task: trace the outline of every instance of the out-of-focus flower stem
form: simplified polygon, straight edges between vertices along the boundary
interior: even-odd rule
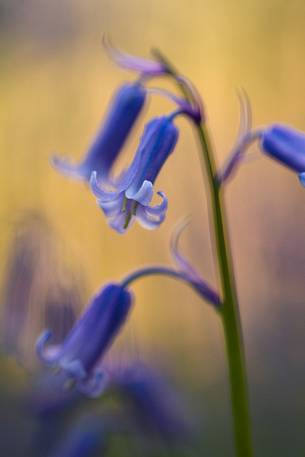
[[[222,305],[219,309],[223,325],[228,362],[234,432],[236,452],[236,457],[253,457],[251,431],[250,414],[244,348],[241,324],[233,271],[229,240],[227,234],[226,214],[222,199],[222,190],[217,175],[213,151],[209,138],[209,134],[205,122],[197,122],[193,120],[198,136],[202,154],[200,156],[204,177],[207,177],[210,196],[211,210],[211,226],[214,236],[222,293]],[[168,74],[173,77],[174,81],[186,100],[190,101],[190,95],[186,87],[182,84],[177,71],[170,61],[158,50],[154,50],[155,57],[168,68]]]
[[[202,152],[201,162],[204,168],[204,173],[208,180],[212,213],[211,222],[215,239],[216,250],[223,297],[223,305],[220,310],[224,331],[229,370],[232,410],[235,437],[236,453],[237,457],[251,457],[253,454],[252,447],[250,417],[245,361],[245,357],[240,318],[235,286],[230,249],[230,245],[228,240],[225,210],[223,204],[221,190],[216,177],[216,168],[207,130],[205,124],[197,124],[196,127]]]

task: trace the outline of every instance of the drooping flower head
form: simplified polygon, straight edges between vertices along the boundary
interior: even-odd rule
[[[272,125],[262,131],[261,138],[261,147],[264,152],[287,167],[300,174],[301,183],[305,184],[305,134],[293,128],[283,125]]]
[[[171,115],[156,118],[149,122],[146,127],[134,158],[130,166],[118,179],[114,181],[112,189],[106,188],[101,180],[98,182],[97,174],[93,173],[91,180],[91,187],[92,191],[96,197],[99,205],[108,219],[111,227],[115,229],[118,233],[122,233],[137,219],[140,224],[146,228],[153,229],[159,226],[164,220],[168,204],[166,196],[162,192],[158,192],[163,201],[158,205],[152,207],[151,203],[154,193],[153,185],[160,171],[166,160],[173,150],[177,142],[178,136],[178,130],[173,121],[178,112],[176,112]]]
[[[92,395],[96,395],[100,393],[104,383],[103,374],[97,370],[97,365],[121,328],[127,318],[132,302],[132,298],[130,292],[118,284],[109,284],[102,289],[93,299],[84,313],[71,330],[64,341],[61,345],[45,345],[51,337],[51,333],[48,329],[41,335],[36,344],[38,355],[42,361],[48,365],[63,371],[66,376],[67,380],[75,383],[79,390]]]
[[[134,83],[127,83],[121,86],[113,98],[105,120],[97,134],[86,155],[82,162],[78,165],[73,165],[63,159],[56,157],[53,158],[53,163],[60,172],[72,177],[85,180],[89,180],[93,171],[97,172],[98,177],[104,179],[108,178],[110,171],[133,127],[144,105],[146,96],[145,88],[138,82]]]

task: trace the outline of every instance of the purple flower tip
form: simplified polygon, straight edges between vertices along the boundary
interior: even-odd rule
[[[159,76],[167,73],[168,72],[165,66],[161,63],[157,61],[142,58],[130,55],[115,48],[105,36],[103,40],[104,47],[111,58],[116,64],[125,69],[134,71],[139,73],[145,76]]]
[[[283,125],[272,125],[263,131],[261,139],[261,147],[264,152],[273,158],[294,171],[301,174],[300,178],[302,183],[302,174],[305,170],[305,134],[293,128]]]

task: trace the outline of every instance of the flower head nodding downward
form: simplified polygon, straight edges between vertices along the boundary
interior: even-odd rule
[[[262,131],[261,138],[261,148],[265,153],[289,168],[298,173],[302,184],[305,185],[305,134],[290,127],[283,125],[272,125]]]
[[[99,178],[107,179],[108,178],[113,165],[117,158],[128,136],[144,105],[146,96],[146,91],[142,85],[137,82],[130,84],[125,84],[120,87],[113,99],[105,121],[89,149],[85,158],[79,165],[73,165],[57,156],[53,158],[53,164],[62,173],[78,179],[89,180],[93,171],[96,171]]]
[[[132,297],[129,291],[117,284],[109,284],[102,289],[93,299],[87,309],[74,326],[61,345],[55,345],[45,346],[51,337],[51,333],[48,329],[40,336],[36,344],[37,352],[39,357],[45,364],[63,371],[66,377],[68,383],[74,383],[79,390],[90,395],[94,396],[99,394],[103,388],[105,382],[103,374],[96,369],[99,362],[126,320],[132,303]]]
[[[90,181],[92,192],[96,197],[99,205],[108,219],[110,226],[119,233],[124,233],[127,228],[137,219],[142,226],[149,229],[153,229],[159,226],[164,220],[168,204],[167,198],[162,192],[158,192],[163,201],[158,205],[152,207],[151,203],[154,192],[153,185],[164,163],[175,147],[178,137],[178,130],[173,121],[179,111],[167,116],[156,118],[149,122],[146,127],[133,161],[130,166],[113,184],[113,188],[111,189],[105,187],[102,180],[98,181],[97,173],[93,173]]]

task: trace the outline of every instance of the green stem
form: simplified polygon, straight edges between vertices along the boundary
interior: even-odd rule
[[[215,237],[216,250],[223,297],[223,304],[220,310],[224,331],[229,371],[232,410],[237,457],[252,457],[253,453],[252,448],[250,416],[245,363],[245,357],[241,325],[231,258],[230,245],[228,241],[225,210],[222,202],[220,185],[216,175],[216,168],[207,130],[204,123],[199,124],[194,120],[202,151],[202,157],[203,173],[207,175],[211,201],[212,215],[212,226]],[[167,67],[168,73],[173,79],[184,97],[190,102],[191,98],[185,86],[177,79],[178,73],[170,61],[158,50],[154,50],[155,57]]]
[[[250,457],[253,455],[252,448],[249,405],[247,387],[245,364],[245,358],[240,319],[235,288],[230,249],[227,236],[225,212],[222,203],[220,187],[216,178],[216,169],[213,156],[211,150],[208,133],[205,126],[197,124],[197,130],[202,151],[204,168],[208,178],[211,201],[213,231],[215,235],[215,240],[219,271],[223,295],[223,306],[221,310],[221,314],[224,331],[229,370],[232,410],[235,437],[236,453],[237,457]]]

